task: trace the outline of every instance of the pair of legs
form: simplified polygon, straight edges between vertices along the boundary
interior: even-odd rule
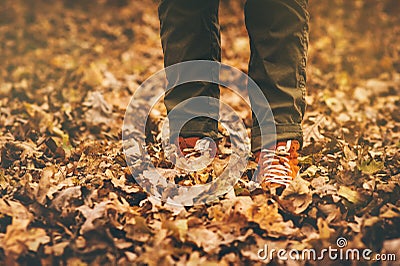
[[[248,73],[261,89],[267,100],[274,116],[277,136],[277,141],[298,140],[302,144],[302,134],[301,123],[305,109],[306,61],[308,45],[308,25],[309,15],[307,10],[308,0],[247,0],[245,7],[245,20],[250,42],[250,48],[251,52]],[[219,0],[161,0],[159,7],[160,32],[164,56],[165,67],[178,63],[191,60],[221,60],[220,30],[218,15]],[[183,127],[180,132],[174,132],[174,123],[180,124],[179,112],[196,115],[196,110],[189,104],[180,104],[185,100],[192,97],[205,96],[219,98],[220,93],[218,85],[204,82],[193,82],[177,86],[166,93],[164,100],[168,113],[179,104],[180,111],[170,120],[171,136],[194,137],[209,137],[214,139],[218,138],[218,105],[209,106],[210,117],[199,117],[189,121]],[[252,142],[252,151],[257,151],[269,144],[262,142],[260,126],[265,122],[263,116],[258,122],[253,113]],[[249,94],[253,110],[263,110],[265,102]]]

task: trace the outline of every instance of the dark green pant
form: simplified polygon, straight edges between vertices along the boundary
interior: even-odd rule
[[[245,7],[245,16],[246,26],[249,36],[251,53],[248,72],[249,76],[258,84],[268,101],[273,113],[278,141],[292,139],[298,139],[302,144],[302,134],[301,123],[305,109],[306,66],[308,43],[308,25],[309,15],[307,10],[308,0],[247,0]],[[161,29],[160,33],[164,55],[164,62],[166,67],[180,62],[191,60],[221,60],[220,31],[218,16],[219,0],[161,0],[159,7],[159,14]],[[172,110],[176,105],[191,97],[204,96],[219,98],[219,87],[215,84],[200,82],[192,82],[175,87],[166,93],[164,100],[168,112]],[[191,120],[182,128],[181,132],[174,132],[174,123],[180,120],[179,111],[174,117],[170,117],[171,136],[206,136],[216,139],[217,135],[218,106],[210,106],[211,117],[201,117]],[[252,150],[256,151],[269,143],[262,143],[260,127],[265,122],[261,115],[261,121],[257,121],[253,116],[252,139]],[[249,93],[252,109],[262,110],[265,103]],[[189,105],[180,105],[180,112],[188,114],[197,112]]]

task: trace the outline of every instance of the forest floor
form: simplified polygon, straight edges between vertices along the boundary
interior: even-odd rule
[[[399,6],[396,0],[310,1],[311,26],[308,72],[307,112],[304,121],[305,145],[301,155],[301,176],[279,196],[258,189],[251,191],[238,184],[233,192],[214,203],[183,208],[173,208],[156,203],[137,183],[125,161],[121,138],[125,110],[134,92],[141,83],[164,66],[160,40],[156,1],[99,0],[95,1],[18,1],[3,2],[0,12],[0,265],[41,265],[109,265],[116,264],[155,265],[256,265],[265,263],[299,265],[307,263],[331,265],[359,263],[355,261],[313,260],[262,260],[257,253],[262,248],[294,250],[334,248],[371,250],[371,258],[378,254],[395,254],[400,260],[400,29]],[[243,2],[223,0],[220,5],[220,18],[222,34],[223,62],[246,72],[249,56],[248,40],[243,17]],[[248,127],[251,113],[228,89],[222,89],[222,97],[237,112]],[[159,104],[151,122],[155,131],[165,115],[163,105]],[[163,165],[154,141],[149,143],[153,162]],[[194,183],[203,182],[203,178],[189,175]]]

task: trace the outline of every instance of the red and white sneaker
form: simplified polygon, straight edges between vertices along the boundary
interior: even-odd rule
[[[174,151],[171,155],[171,162],[178,168],[182,170],[191,171],[199,171],[208,167],[218,155],[217,143],[210,138],[206,137],[202,138],[196,137],[179,137],[174,140],[174,144],[177,146],[177,150],[173,149]]]
[[[186,157],[193,155],[200,154],[204,152],[208,151],[211,157],[214,157],[218,155],[218,151],[217,142],[211,141],[212,140],[208,138],[190,137],[179,137],[177,140],[177,145],[181,154]]]
[[[294,178],[299,174],[298,157],[298,151],[300,148],[300,143],[296,140],[289,140],[285,142],[279,142],[275,148],[267,149],[263,149],[260,151],[255,153],[255,159],[258,164],[258,176],[262,181],[261,186],[263,189],[281,187],[287,187]]]

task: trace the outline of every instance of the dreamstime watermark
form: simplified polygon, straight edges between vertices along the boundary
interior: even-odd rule
[[[159,71],[146,80],[136,89],[126,110],[122,132],[123,147],[127,164],[131,171],[137,183],[152,196],[168,204],[183,206],[189,206],[211,202],[216,200],[231,190],[245,171],[248,163],[250,152],[249,138],[244,124],[240,117],[228,103],[214,97],[202,96],[194,96],[179,103],[168,113],[161,130],[161,142],[164,152],[165,158],[179,169],[187,174],[203,169],[212,162],[214,156],[207,152],[202,153],[200,157],[188,158],[177,152],[178,148],[170,138],[170,132],[179,132],[187,122],[199,117],[211,119],[219,122],[229,134],[231,143],[231,153],[227,165],[214,181],[204,184],[189,186],[179,185],[163,176],[163,172],[153,165],[146,147],[146,125],[151,111],[169,90],[183,84],[194,82],[213,83],[227,88],[242,98],[257,119],[260,131],[261,142],[273,146],[276,142],[276,131],[273,113],[263,92],[249,76],[236,68],[214,61],[196,60],[175,64]],[[211,138],[204,138],[201,144],[206,148],[215,144]],[[255,174],[251,180],[256,184],[260,184],[261,180]],[[250,104],[249,98],[254,103]]]
[[[396,261],[396,254],[388,253],[378,254],[374,254],[371,249],[363,249],[347,248],[347,239],[343,237],[339,237],[336,242],[336,247],[329,246],[328,248],[324,248],[318,251],[315,249],[305,249],[301,250],[293,249],[281,249],[270,248],[266,243],[263,248],[259,249],[257,253],[258,258],[263,261],[268,261],[276,259],[285,261],[288,260],[298,260],[319,261],[328,259],[334,261],[338,260],[345,261]]]

